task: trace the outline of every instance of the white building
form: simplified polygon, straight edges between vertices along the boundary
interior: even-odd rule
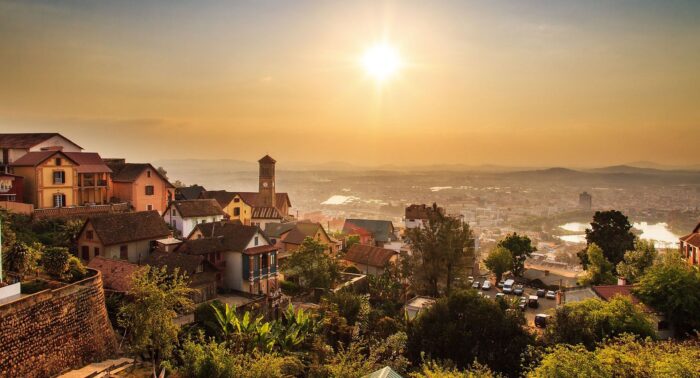
[[[216,200],[212,199],[198,199],[194,200],[183,200],[170,202],[163,215],[164,220],[184,238],[190,234],[197,224],[217,222],[223,220],[225,214]]]

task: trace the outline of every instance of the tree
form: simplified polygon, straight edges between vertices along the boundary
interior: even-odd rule
[[[653,241],[638,239],[635,243],[635,250],[626,252],[623,261],[617,265],[617,272],[621,275],[626,278],[629,283],[634,283],[642,276],[643,276],[647,269],[653,265],[659,253],[655,249]]]
[[[449,293],[453,285],[455,278],[461,275],[474,264],[474,239],[473,234],[468,224],[462,222],[459,218],[447,216],[436,211],[435,216],[430,218],[424,228],[415,228],[408,230],[407,235],[408,242],[412,248],[412,254],[410,263],[413,273],[413,283],[415,288],[432,296],[439,296],[440,282],[444,281],[445,292]]]
[[[188,288],[188,282],[185,276],[179,273],[177,268],[170,275],[164,267],[159,269],[155,267],[145,266],[133,274],[131,285],[131,301],[122,306],[119,315],[119,324],[127,330],[127,338],[131,351],[136,354],[148,354],[154,362],[154,366],[159,366],[161,361],[170,357],[174,347],[177,343],[178,327],[173,321],[179,311],[186,311],[192,308],[192,302],[189,296],[192,290]]]
[[[523,328],[524,320],[520,312],[502,309],[495,301],[482,298],[472,290],[457,290],[448,296],[437,300],[433,306],[425,310],[408,326],[408,357],[416,364],[422,363],[423,358],[441,360],[449,359],[454,362],[457,368],[467,368],[475,361],[486,364],[492,369],[508,375],[517,375],[520,369],[520,356],[533,341],[533,337]]]
[[[69,261],[71,256],[67,248],[63,247],[48,247],[43,253],[41,259],[41,263],[46,273],[56,278],[63,278],[70,268]]]
[[[586,233],[587,247],[594,243],[601,248],[606,259],[615,266],[623,260],[625,252],[634,249],[634,243],[636,236],[631,232],[632,226],[629,222],[628,218],[621,212],[613,210],[607,211],[597,211],[594,215],[590,230],[586,228]],[[585,270],[587,267],[588,263],[586,250],[583,250],[578,255]]]
[[[498,246],[491,251],[489,255],[484,261],[487,268],[496,275],[496,280],[499,281],[501,280],[503,273],[507,272],[513,268],[513,257],[510,251],[502,246]]]
[[[159,166],[157,169],[158,173],[167,180],[168,179],[167,172],[162,166]]]
[[[307,237],[298,249],[293,252],[291,256],[287,258],[282,270],[287,277],[293,278],[297,279],[301,287],[305,289],[318,288],[330,289],[339,278],[341,269],[336,257],[330,255],[325,252],[326,246],[311,238]]]
[[[360,239],[359,235],[348,235],[345,241],[345,245],[343,251],[343,252],[347,252],[350,248],[352,245],[360,243]]]
[[[513,233],[506,236],[505,238],[498,242],[497,246],[507,249],[512,254],[512,273],[516,276],[523,276],[525,260],[534,252],[538,249],[532,246],[531,239],[525,235],[518,235],[517,233]]]
[[[696,330],[700,330],[700,279],[700,272],[690,266],[681,258],[679,253],[674,251],[667,251],[663,259],[650,268],[646,272],[639,280],[634,292],[644,303],[659,311],[663,312],[669,321],[674,324],[676,333],[680,335]]]
[[[41,254],[42,245],[37,243],[29,245],[18,240],[8,251],[3,250],[3,256],[2,260],[3,264],[3,269],[24,275],[36,271],[38,260]]]
[[[595,378],[612,377],[695,377],[700,376],[700,365],[698,361],[700,357],[700,346],[695,342],[688,342],[682,343],[670,341],[661,342],[648,340],[639,340],[630,335],[624,335],[600,345],[593,351],[589,351],[580,345],[573,346],[561,344],[548,348],[539,363],[526,376],[536,378],[543,377],[591,377]]]
[[[595,244],[591,244],[587,249],[587,253],[588,267],[585,275],[580,278],[579,280],[582,285],[590,285],[611,284],[615,283],[616,279],[613,273],[613,266],[605,257],[602,250]]]
[[[590,349],[594,348],[596,344],[607,338],[614,337],[625,333],[629,333],[643,338],[655,336],[655,325],[652,321],[644,312],[640,306],[634,305],[628,297],[616,296],[608,302],[593,298],[578,302],[568,303],[555,309],[554,315],[550,319],[544,333],[546,341],[550,344],[564,343],[573,345],[581,344]]]

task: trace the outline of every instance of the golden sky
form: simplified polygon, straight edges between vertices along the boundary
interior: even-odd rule
[[[123,156],[131,160],[155,160],[173,158],[223,158],[253,160],[268,152],[279,160],[313,162],[344,161],[360,165],[492,164],[526,166],[589,166],[644,161],[678,165],[700,164],[696,142],[700,135],[700,2],[688,1],[316,1],[164,2],[0,1],[0,131],[5,132],[59,131],[79,144],[106,157]],[[384,39],[398,51],[404,64],[396,76],[380,85],[366,74],[359,62],[365,49]]]

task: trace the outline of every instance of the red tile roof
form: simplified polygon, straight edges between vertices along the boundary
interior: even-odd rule
[[[88,223],[92,225],[100,241],[106,246],[144,240],[155,240],[168,237],[171,233],[167,225],[157,211],[141,211],[143,212],[123,213],[116,213],[100,215],[88,218],[83,229],[87,226]]]
[[[367,265],[380,268],[384,267],[391,261],[392,257],[397,256],[399,252],[383,248],[366,245],[357,244],[353,244],[345,254],[342,259],[358,264]]]
[[[5,148],[28,149],[53,137],[59,136],[75,145],[79,148],[83,148],[58,133],[4,133],[0,135],[0,148]]]
[[[105,288],[122,292],[126,292],[130,290],[131,286],[131,281],[132,275],[142,267],[124,260],[110,259],[100,256],[96,256],[88,262],[88,267],[101,271],[103,284]]]
[[[631,299],[634,304],[639,304],[640,302],[638,298],[632,293],[633,285],[602,285],[598,286],[593,286],[592,288],[597,295],[603,299],[607,301],[611,299],[617,295],[627,296]]]
[[[263,246],[258,246],[245,249],[243,252],[244,254],[251,255],[270,252],[277,251],[278,249],[276,246],[272,245],[261,245]]]
[[[692,234],[686,236],[688,237],[680,238],[686,243],[700,248],[700,233],[696,233]]]
[[[174,206],[182,217],[200,217],[222,215],[226,215],[217,201],[213,199],[196,199],[194,200],[183,200],[171,202],[166,211],[169,211],[170,207]]]
[[[277,208],[273,207],[252,207],[252,219],[281,219],[283,218]]]
[[[73,162],[75,164],[79,164],[70,158],[64,153],[60,151],[50,150],[52,151],[45,151],[29,152],[22,156],[18,159],[11,163],[11,165],[16,166],[36,166],[42,163],[50,158],[55,155],[60,155],[65,157]]]
[[[155,167],[149,163],[126,163],[121,159],[107,159],[107,164],[113,172],[112,179],[115,182],[134,182],[146,169],[150,169],[153,173],[162,179],[168,187],[175,188],[164,176],[162,176]]]
[[[86,152],[62,152],[72,160],[78,164],[77,171],[79,173],[110,173],[112,172],[102,159],[98,153]]]

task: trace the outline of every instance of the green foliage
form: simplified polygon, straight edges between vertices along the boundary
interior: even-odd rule
[[[670,341],[660,342],[634,340],[633,336],[624,336],[601,345],[593,351],[588,351],[581,345],[574,346],[563,344],[549,348],[537,367],[530,371],[528,377],[631,377],[695,377],[700,376],[700,345],[696,342],[679,343]]]
[[[206,336],[213,337],[219,335],[220,325],[216,316],[216,309],[222,311],[225,307],[223,303],[217,300],[215,300],[210,303],[201,303],[195,308],[194,317],[196,323],[201,326]]]
[[[369,296],[357,294],[347,290],[341,290],[336,293],[332,293],[327,296],[326,299],[337,306],[340,315],[346,319],[349,325],[354,325],[359,321],[366,320],[366,318],[370,308],[369,301]]]
[[[352,245],[360,243],[360,239],[359,235],[349,235],[345,240],[345,245],[343,251],[343,252],[347,252]]]
[[[285,295],[294,296],[300,294],[302,291],[300,286],[296,283],[292,281],[291,281],[284,280],[279,282],[280,287],[282,291]]]
[[[415,363],[421,363],[424,354],[428,359],[452,360],[458,368],[466,368],[476,360],[499,372],[511,375],[517,374],[520,368],[520,354],[535,340],[523,327],[524,321],[521,312],[502,309],[495,301],[482,298],[473,290],[455,291],[448,297],[439,299],[433,306],[421,313],[408,328],[408,344],[409,358]]]
[[[428,361],[423,364],[418,372],[411,373],[410,378],[493,378],[498,376],[494,373],[486,366],[476,363],[472,367],[467,370],[461,371],[453,367],[441,365],[433,361]]]
[[[42,252],[43,245],[36,243],[28,244],[18,240],[10,249],[3,249],[2,263],[5,270],[15,272],[23,275],[35,272],[37,268],[37,264]]]
[[[606,259],[612,263],[614,267],[622,261],[626,252],[634,249],[634,244],[636,237],[631,231],[632,227],[627,217],[621,212],[613,210],[607,211],[597,211],[594,215],[591,224],[591,228],[586,230],[587,248],[592,244],[596,244],[602,251]],[[582,264],[586,269],[589,262],[586,249],[578,253]]]
[[[70,261],[71,256],[67,248],[63,247],[49,247],[44,250],[41,259],[41,263],[46,273],[56,278],[63,278],[70,269]]]
[[[513,233],[506,236],[505,238],[498,242],[497,247],[501,247],[507,249],[512,254],[512,273],[516,276],[522,276],[524,269],[524,265],[525,261],[531,254],[537,250],[533,245],[529,237],[525,235],[518,235],[517,233]]]
[[[635,293],[642,301],[656,310],[661,311],[675,325],[677,334],[692,333],[693,330],[700,330],[700,281],[700,271],[689,266],[686,262],[682,260],[679,253],[672,251],[668,251],[662,260],[650,268],[646,272],[640,279],[635,289]]]
[[[185,276],[180,274],[177,269],[170,275],[164,267],[160,269],[154,267],[146,266],[133,274],[130,294],[132,300],[120,308],[119,319],[119,324],[128,330],[127,339],[131,351],[135,354],[148,354],[157,363],[164,359],[169,358],[174,347],[177,343],[178,327],[172,320],[177,316],[177,311],[185,311],[191,309],[192,303],[189,297],[191,291],[188,287],[188,282]]]
[[[301,362],[294,357],[254,352],[242,354],[232,352],[225,344],[216,342],[212,339],[206,341],[201,334],[198,340],[186,340],[179,355],[183,365],[177,371],[185,377],[196,378],[256,378],[279,377],[291,377],[298,376],[302,370]]]
[[[501,280],[503,273],[513,269],[513,257],[510,251],[504,247],[498,246],[492,250],[489,255],[484,261],[487,268],[496,275],[496,280],[499,281]]]
[[[616,296],[607,302],[597,299],[589,299],[578,302],[568,303],[556,309],[554,315],[549,319],[545,334],[545,340],[551,344],[560,343],[573,344],[581,344],[586,347],[592,349],[597,343],[609,338],[625,333],[632,334],[642,338],[655,336],[655,324],[644,312],[641,307],[633,304],[628,297]]]
[[[420,292],[432,296],[439,296],[442,286],[448,294],[456,278],[460,276],[465,276],[468,268],[473,267],[474,261],[474,236],[468,224],[462,222],[459,218],[447,216],[436,211],[436,216],[429,219],[428,223],[422,228],[415,228],[407,230],[406,237],[412,248],[412,255],[408,256],[406,261],[410,270],[413,287]]]
[[[71,282],[78,281],[84,278],[87,274],[87,270],[82,263],[80,259],[74,256],[70,256],[68,263],[68,270],[67,274]]]
[[[330,289],[339,278],[341,269],[336,256],[331,256],[325,253],[326,246],[311,238],[307,237],[296,251],[291,256],[287,258],[282,270],[285,276],[298,280],[300,287],[304,289],[321,288]]]
[[[653,265],[658,255],[653,242],[639,238],[635,243],[635,250],[626,252],[623,261],[617,265],[617,272],[622,276],[626,278],[629,283],[634,283]]]
[[[579,279],[580,284],[585,285],[591,285],[612,284],[617,281],[613,272],[613,265],[605,257],[602,250],[595,244],[589,244],[587,251],[587,260],[588,262],[586,274]]]

